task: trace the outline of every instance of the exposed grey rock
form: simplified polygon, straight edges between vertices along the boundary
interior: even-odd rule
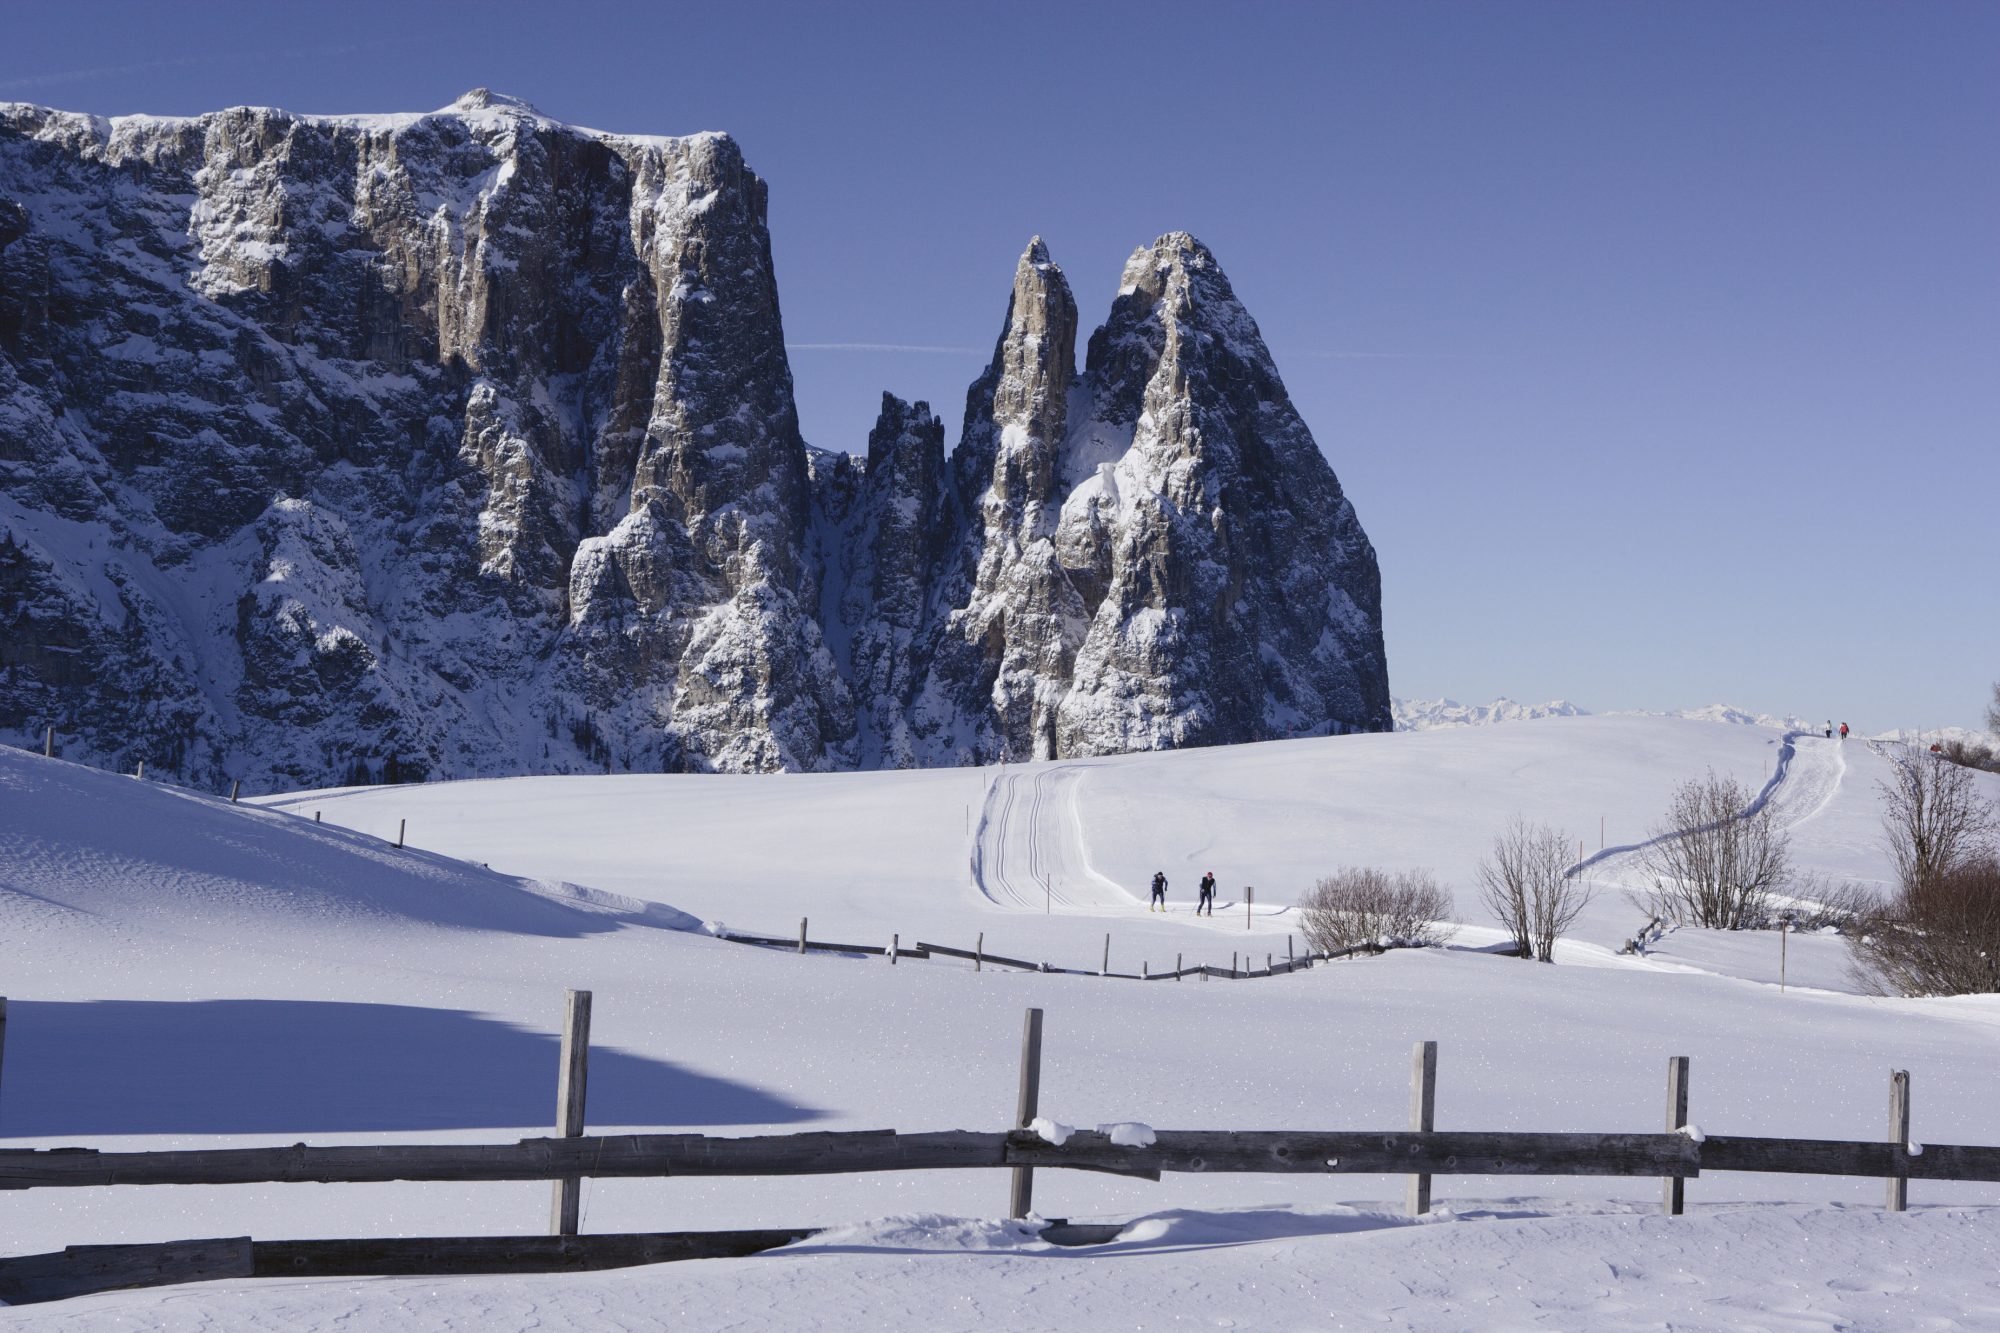
[[[973,762],[1251,739],[1389,724],[1374,557],[1335,479],[1286,397],[1257,332],[1205,249],[1177,234],[1139,252],[1078,376],[1076,302],[1039,239],[1023,255],[992,365],[972,388],[957,451],[928,407],[887,397],[864,458],[811,451],[799,436],[760,181],[725,135],[638,139],[575,129],[481,89],[430,115],[318,118],[247,107],[194,118],[97,118],[0,103],[0,735],[31,743],[53,723],[75,757],[148,766],[212,786],[614,768],[766,770]]]

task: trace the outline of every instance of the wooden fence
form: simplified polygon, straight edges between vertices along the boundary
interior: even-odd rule
[[[1439,1131],[1433,1127],[1438,1044],[1420,1041],[1413,1050],[1409,1129],[1383,1131],[1159,1130],[1128,1137],[1083,1129],[1054,1142],[1031,1128],[1039,1102],[1043,1012],[1030,1008],[1024,1021],[1015,1127],[996,1131],[828,1131],[730,1137],[689,1134],[584,1134],[590,995],[572,990],[567,1004],[558,1092],[558,1136],[488,1144],[396,1144],[104,1151],[83,1147],[0,1150],[0,1190],[119,1186],[317,1183],[554,1181],[551,1236],[269,1241],[237,1237],[147,1245],[73,1246],[61,1252],[0,1259],[0,1299],[24,1303],[122,1287],[233,1277],[570,1271],[759,1252],[815,1235],[812,1229],[577,1236],[576,1190],[581,1179],[808,1175],[923,1170],[1009,1170],[1009,1216],[1027,1217],[1036,1169],[1083,1170],[1156,1181],[1166,1174],[1407,1175],[1409,1213],[1427,1212],[1434,1175],[1658,1178],[1668,1214],[1682,1212],[1684,1181],[1712,1172],[1756,1172],[1873,1177],[1887,1181],[1886,1207],[1904,1209],[1909,1179],[2000,1182],[2000,1147],[1910,1144],[1908,1072],[1892,1072],[1887,1139],[1870,1141],[1700,1135],[1688,1129],[1689,1060],[1669,1060],[1666,1128],[1648,1133]],[[1038,1233],[1053,1244],[1093,1244],[1112,1240],[1121,1227],[1057,1222]]]

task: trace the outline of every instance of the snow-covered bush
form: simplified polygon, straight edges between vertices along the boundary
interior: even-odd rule
[[[1566,831],[1528,822],[1517,816],[1495,839],[1492,852],[1477,867],[1482,899],[1499,924],[1513,936],[1516,956],[1552,963],[1553,947],[1595,895],[1596,887],[1570,860],[1571,839]]]
[[[1674,792],[1664,822],[1650,830],[1651,840],[1640,857],[1654,878],[1650,891],[1640,894],[1640,906],[1662,919],[1675,924],[1734,930],[1754,926],[1769,917],[1770,896],[1784,885],[1789,872],[1789,840],[1769,803],[1756,804],[1753,794],[1738,781],[1710,770],[1704,777],[1683,782]]]
[[[1456,931],[1448,924],[1455,911],[1451,896],[1426,869],[1391,872],[1373,868],[1344,868],[1318,881],[1296,905],[1309,947],[1316,952],[1329,953],[1358,946],[1395,947],[1429,947],[1444,944]]]

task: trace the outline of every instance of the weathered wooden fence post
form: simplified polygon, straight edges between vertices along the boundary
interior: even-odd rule
[[[899,954],[899,934],[892,934],[892,940],[889,952],[889,960],[892,966],[898,964]]]
[[[1254,887],[1246,886],[1246,931],[1252,929],[1252,909],[1254,902]]]
[[[402,849],[405,844],[407,821],[406,819],[399,819],[399,830],[397,839],[395,845],[396,849]]]
[[[802,955],[806,952],[808,925],[808,918],[802,916],[800,925],[797,952]]]
[[[1238,960],[1238,955],[1237,951],[1232,951],[1231,975],[1232,979],[1237,979],[1239,975]]]
[[[144,780],[144,772],[145,764],[143,759],[138,762],[136,776],[139,780]]]
[[[1108,966],[1111,935],[1107,932],[1104,945],[1103,958],[1100,971],[1100,976],[1108,975]]]
[[[1025,1011],[1018,1085],[1016,1126],[1025,1130],[1038,1115],[1043,1009],[1030,1007]],[[1009,1216],[1016,1219],[1025,1218],[1032,1209],[1033,1167],[1017,1166],[1012,1169],[1009,1208]]]
[[[975,972],[983,971],[983,931],[978,933],[975,949]]]
[[[322,811],[316,810],[314,816],[314,822],[317,824],[321,822]]]
[[[1183,965],[1183,955],[1177,952],[1175,967],[1175,979],[1178,983],[1182,979]]]
[[[1685,1056],[1670,1057],[1668,1075],[1666,1127],[1669,1132],[1681,1130],[1687,1125],[1690,1060]],[[1668,1178],[1663,1182],[1663,1203],[1665,1212],[1672,1216],[1682,1215],[1684,1206],[1684,1178],[1676,1176]]]
[[[1288,964],[1295,964],[1296,960],[1292,934],[1288,932],[1287,939]]]
[[[53,726],[49,725],[46,729],[45,734],[45,758],[53,758]]]
[[[240,779],[232,780],[232,788],[230,798],[232,804],[238,803],[238,799],[240,790]]]
[[[1906,1212],[1907,1204],[1910,1110],[1910,1075],[1905,1069],[1891,1072],[1889,1103],[1889,1137],[1893,1144],[1892,1162],[1905,1173],[1889,1178],[1886,1189],[1886,1206],[1889,1211]]]
[[[566,998],[565,1024],[562,1038],[557,1103],[558,1134],[565,1138],[581,1137],[585,1127],[585,1104],[592,992],[569,989]],[[578,1234],[581,1180],[576,1176],[554,1181],[550,1234],[564,1236]]]
[[[1267,974],[1271,974],[1273,967],[1273,954],[1267,951]]]
[[[1430,1133],[1434,1128],[1435,1090],[1437,1059],[1437,1042],[1421,1041],[1414,1045],[1412,1055],[1412,1079],[1410,1101],[1410,1129],[1417,1132]],[[1428,1212],[1431,1195],[1431,1177],[1427,1174],[1415,1174],[1407,1178],[1406,1203],[1409,1216],[1421,1216]]]

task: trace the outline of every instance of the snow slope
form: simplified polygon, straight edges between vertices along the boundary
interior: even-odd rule
[[[1404,1123],[1410,1042],[1441,1041],[1438,1125],[1452,1129],[1646,1129],[1658,1124],[1663,1057],[1693,1057],[1693,1116],[1708,1132],[1877,1137],[1888,1070],[1911,1070],[1919,1141],[1998,1143],[2000,1001],[1895,1001],[1767,985],[1668,959],[1623,959],[1587,939],[1550,968],[1465,949],[1398,953],[1258,983],[1135,983],[753,949],[651,924],[684,920],[535,886],[560,880],[776,932],[811,914],[814,936],[987,935],[987,948],[1093,965],[1109,928],[1117,967],[1283,947],[1284,918],[1187,917],[1197,861],[1279,896],[1330,855],[1433,865],[1473,905],[1458,876],[1496,818],[1605,810],[1610,839],[1633,839],[1672,781],[1709,763],[1755,778],[1782,736],[1669,718],[1559,719],[1472,731],[1357,737],[1089,762],[1046,809],[1073,810],[1089,868],[1129,892],[1170,846],[1178,911],[1164,919],[1116,901],[1045,914],[989,899],[971,875],[988,780],[1050,771],[539,779],[301,794],[249,809],[0,750],[0,905],[9,1021],[0,1131],[14,1145],[503,1140],[547,1128],[563,986],[596,992],[590,1119],[596,1130],[993,1127],[1010,1116],[1021,1008],[1048,1012],[1042,1111],[1067,1124],[1137,1121],[1164,1128],[1361,1128]],[[993,1223],[1007,1185],[999,1172],[790,1179],[614,1181],[586,1185],[585,1229],[846,1225],[816,1246],[750,1260],[534,1279],[244,1283],[106,1296],[0,1315],[0,1327],[513,1327],[886,1325],[1056,1327],[1177,1322],[1383,1327],[1972,1328],[1992,1324],[2000,1189],[1919,1182],[1907,1217],[1878,1214],[1879,1182],[1716,1174],[1689,1182],[1690,1219],[1656,1218],[1657,1185],[1646,1181],[1439,1178],[1435,1197],[1451,1215],[1415,1228],[1380,1215],[1402,1190],[1394,1177],[1173,1176],[1159,1183],[1044,1172],[1035,1197],[1045,1214],[1151,1219],[1111,1251],[1054,1254]],[[0,1207],[0,1253],[77,1243],[216,1235],[503,1234],[541,1229],[546,1185],[192,1186],[20,1193]],[[1874,753],[1850,741],[1836,785],[1795,828],[1816,857],[1874,874],[1842,849],[1873,816]],[[1608,938],[1632,927],[1629,908],[1603,907],[1592,922]],[[1815,772],[1800,741],[1785,781]],[[390,847],[400,818],[414,846]]]

